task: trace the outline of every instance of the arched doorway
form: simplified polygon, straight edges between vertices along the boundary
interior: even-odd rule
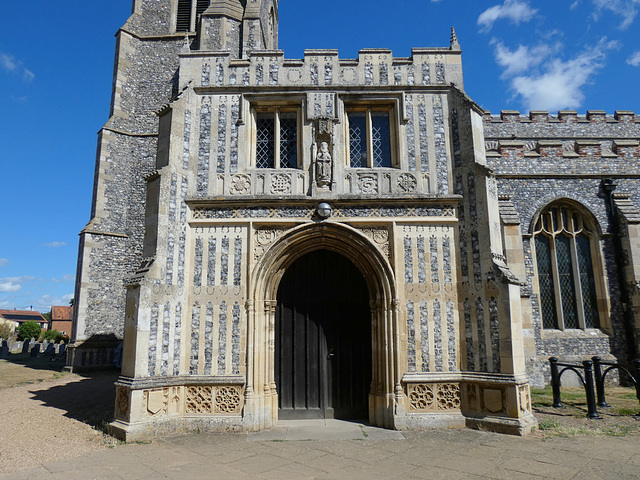
[[[369,397],[372,373],[371,332],[371,315],[368,290],[363,275],[352,262],[339,253],[327,250],[315,250],[299,258],[288,267],[278,287],[275,321],[275,379],[278,396],[279,419],[317,418],[369,418]]]

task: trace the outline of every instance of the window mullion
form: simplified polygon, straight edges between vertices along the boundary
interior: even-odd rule
[[[583,294],[579,269],[579,265],[575,235],[571,235],[571,245],[572,267],[574,274],[574,282],[576,294],[576,298],[579,328],[584,330],[586,328],[586,324],[584,312],[584,305]]]
[[[373,133],[372,124],[371,111],[368,107],[366,113],[366,126],[367,130],[366,134],[367,154],[367,161],[368,167],[373,167]]]
[[[280,136],[281,132],[280,127],[280,109],[276,107],[274,114],[274,168],[280,168]]]
[[[553,273],[553,282],[556,287],[556,293],[555,298],[557,315],[558,329],[563,330],[565,329],[562,303],[562,290],[557,259],[555,235],[552,235],[550,245],[552,273]]]

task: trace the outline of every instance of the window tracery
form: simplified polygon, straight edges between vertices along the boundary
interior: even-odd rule
[[[594,259],[596,255],[595,230],[588,218],[572,205],[561,203],[550,206],[541,213],[535,224],[534,235],[541,312],[543,327],[547,329],[580,329],[600,327],[596,274],[594,270]]]

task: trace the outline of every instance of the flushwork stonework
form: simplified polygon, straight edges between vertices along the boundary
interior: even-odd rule
[[[91,221],[81,233],[76,290],[76,317],[68,364],[77,369],[108,365],[115,346],[123,340],[122,374],[118,381],[113,434],[128,440],[184,431],[254,431],[270,428],[283,418],[364,418],[384,428],[414,429],[463,425],[524,436],[535,427],[528,388],[548,383],[547,359],[583,360],[594,355],[625,362],[637,355],[640,320],[640,120],[631,112],[548,113],[503,111],[498,117],[484,111],[464,93],[460,44],[453,30],[448,48],[414,48],[408,58],[394,57],[388,49],[362,49],[356,59],[341,59],[336,50],[305,50],[303,59],[288,59],[278,47],[278,0],[214,0],[208,3],[192,0],[135,0],[132,16],[119,31],[111,117],[100,133]],[[336,291],[345,276],[353,280]]]

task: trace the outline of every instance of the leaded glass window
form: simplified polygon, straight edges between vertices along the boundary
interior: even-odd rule
[[[350,110],[347,114],[349,141],[349,165],[353,168],[378,167],[393,167],[392,152],[391,130],[389,109],[379,109],[363,108]]]
[[[598,301],[593,261],[595,249],[595,237],[590,222],[572,205],[559,204],[551,207],[542,212],[535,225],[534,238],[541,311],[543,327],[548,329],[583,328],[597,328],[600,324],[598,309]]]
[[[262,112],[256,113],[256,133],[255,164],[256,168],[298,168],[298,111],[283,110],[276,108]]]

